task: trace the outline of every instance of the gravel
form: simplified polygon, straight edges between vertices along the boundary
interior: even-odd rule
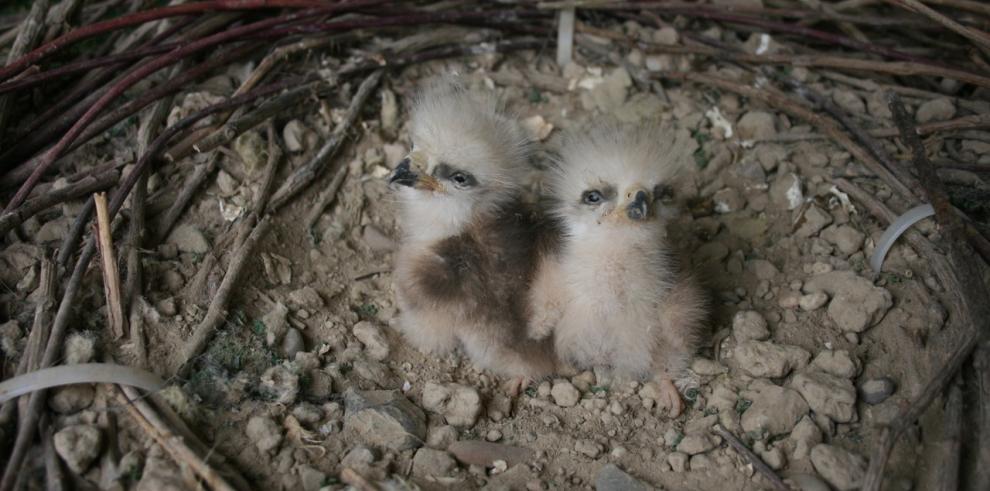
[[[850,491],[859,488],[865,476],[867,463],[865,459],[837,446],[825,444],[818,444],[811,451],[811,461],[817,473],[825,479],[831,486],[839,491]]]
[[[480,395],[475,388],[453,383],[441,385],[429,381],[424,387],[422,394],[422,404],[425,409],[442,415],[448,424],[458,427],[470,427],[476,423],[482,407]]]
[[[82,474],[88,469],[101,453],[103,442],[103,435],[98,427],[91,425],[70,425],[58,431],[54,436],[54,445],[56,452],[59,456],[75,474]]]

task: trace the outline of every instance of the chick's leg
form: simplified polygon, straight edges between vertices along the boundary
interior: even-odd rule
[[[678,417],[685,407],[677,387],[691,385],[692,381],[687,370],[700,342],[705,312],[704,298],[701,291],[690,276],[683,276],[665,296],[659,306],[660,323],[656,331],[652,356],[658,374],[656,379],[661,390],[662,400],[657,403],[668,408],[671,417]]]
[[[563,314],[564,292],[560,269],[556,261],[547,260],[542,262],[531,286],[529,294],[528,317],[528,334],[531,339],[541,340],[547,338],[553,331]]]

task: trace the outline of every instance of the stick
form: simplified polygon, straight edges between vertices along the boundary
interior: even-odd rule
[[[8,65],[34,47],[44,34],[45,26],[45,17],[49,9],[49,0],[35,0],[28,15],[22,23],[17,36],[7,58]],[[0,136],[4,133],[6,129],[11,100],[8,96],[0,96]]]
[[[976,29],[961,25],[950,18],[934,10],[917,0],[885,0],[889,3],[914,12],[924,16],[952,31],[968,39],[981,48],[986,51],[990,51],[990,36],[983,32]]]
[[[273,120],[269,119],[266,126],[266,132],[268,140],[268,151],[266,169],[263,179],[260,185],[251,208],[250,213],[256,216],[260,216],[264,211],[272,192],[275,178],[279,167],[279,163],[282,156],[282,152],[274,126]]]
[[[120,173],[114,169],[99,174],[88,176],[64,188],[52,191],[28,200],[13,212],[0,216],[0,236],[2,236],[31,217],[53,206],[69,201],[78,199],[106,189],[119,181]]]
[[[191,369],[193,359],[205,348],[213,333],[223,320],[226,311],[226,307],[238,277],[251,256],[254,248],[270,227],[271,215],[266,215],[255,227],[248,238],[231,259],[230,264],[218,290],[212,301],[204,318],[194,330],[190,340],[183,350],[180,362],[179,376],[184,376]]]
[[[359,87],[347,110],[342,122],[332,133],[323,146],[312,159],[294,172],[272,197],[269,206],[269,211],[276,211],[304,188],[321,175],[344,141],[347,132],[356,120],[366,100],[383,76],[383,70],[376,70],[366,77]]]
[[[774,488],[780,491],[790,491],[791,488],[780,479],[773,470],[739,440],[735,435],[723,428],[719,423],[713,426],[712,431],[720,436],[738,453],[751,463],[755,469],[769,481]]]
[[[155,236],[157,241],[163,241],[177,222],[199,189],[216,170],[220,159],[220,152],[215,152],[208,157],[206,162],[197,165],[194,170],[186,179],[182,186],[179,194],[172,202],[170,207],[159,221]]]
[[[110,222],[106,196],[103,192],[94,195],[97,218],[96,232],[98,248],[101,256],[104,285],[104,289],[107,305],[108,324],[115,340],[124,336],[126,329],[123,310],[119,273],[113,247]]]
[[[957,375],[957,380],[949,387],[948,400],[945,406],[944,413],[943,443],[945,447],[946,457],[944,462],[940,466],[938,485],[940,491],[958,491],[959,486],[960,457],[962,442],[963,407],[961,383]]]
[[[935,210],[936,221],[944,228],[946,237],[943,247],[947,252],[951,273],[950,281],[943,286],[952,293],[950,306],[955,319],[964,329],[962,342],[954,348],[948,361],[925,387],[922,393],[885,428],[881,432],[879,443],[873,453],[863,486],[863,491],[876,491],[880,489],[885,466],[894,445],[901,434],[918,419],[963,364],[986,331],[987,322],[990,317],[990,305],[986,301],[990,296],[979,274],[980,266],[971,262],[971,255],[966,247],[965,230],[961,220],[952,207],[937,175],[935,168],[928,159],[923,145],[915,130],[914,120],[907,112],[896,93],[888,92],[887,96],[895,122],[901,132],[901,140],[913,151],[913,162],[928,199]],[[987,438],[990,428],[980,428],[981,438]]]
[[[333,202],[341,186],[348,175],[349,169],[348,165],[342,165],[337,171],[328,186],[319,196],[307,215],[305,226],[306,231],[313,228],[325,209]]]
[[[209,485],[211,489],[219,491],[236,491],[233,487],[190,448],[176,435],[168,427],[158,416],[148,403],[140,397],[134,389],[118,386],[117,398],[140,427],[170,454],[177,463],[186,465]]]

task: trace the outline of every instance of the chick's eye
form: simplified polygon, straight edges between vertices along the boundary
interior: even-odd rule
[[[582,203],[593,205],[598,204],[603,200],[603,196],[601,192],[596,190],[590,190],[584,192],[582,196]]]
[[[461,185],[467,184],[469,180],[468,176],[460,172],[456,172],[449,177],[455,183]]]

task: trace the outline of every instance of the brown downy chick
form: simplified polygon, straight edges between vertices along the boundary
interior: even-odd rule
[[[702,292],[691,276],[682,271],[666,243],[664,222],[658,214],[659,195],[690,155],[688,133],[654,127],[634,128],[602,124],[586,134],[571,134],[563,143],[550,182],[554,214],[560,219],[564,237],[559,254],[543,263],[531,291],[531,335],[540,340],[552,332],[558,357],[578,368],[610,367],[617,375],[658,381],[666,399],[658,403],[667,407],[675,418],[684,407],[674,382],[687,382],[686,371],[699,344],[707,307]]]
[[[457,83],[446,79],[428,86],[412,106],[410,128],[413,150],[398,165],[389,179],[400,206],[400,224],[403,234],[393,274],[399,311],[398,326],[406,339],[424,353],[443,354],[459,347],[478,366],[507,376],[536,378],[551,374],[556,367],[550,340],[536,341],[527,336],[527,293],[540,252],[552,246],[553,234],[539,223],[534,212],[522,202],[520,186],[532,148],[521,127],[504,114],[494,99],[470,92]]]

